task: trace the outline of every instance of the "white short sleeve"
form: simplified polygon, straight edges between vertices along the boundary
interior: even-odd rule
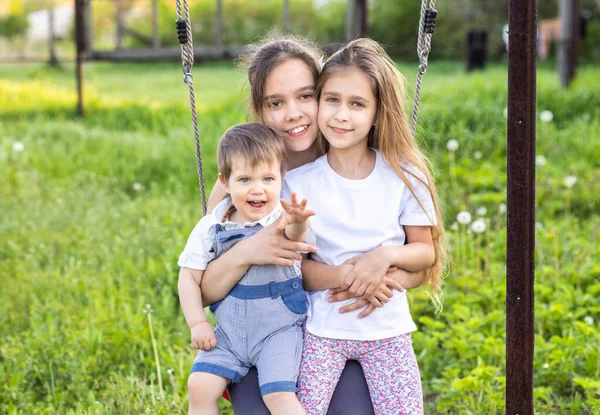
[[[409,166],[405,166],[409,171],[414,173],[417,177],[407,172],[406,175],[413,187],[415,195],[410,191],[408,185],[404,188],[401,201],[401,212],[399,218],[399,224],[409,226],[432,226],[436,224],[436,216],[431,194],[426,184],[427,180],[425,174],[414,167]],[[426,182],[424,184],[421,180]],[[417,196],[418,200],[414,197]]]
[[[291,198],[291,190],[287,178],[283,180],[283,182],[280,195],[281,199],[286,200],[284,201],[290,202]]]
[[[211,226],[216,223],[213,215],[209,215],[201,219],[195,227],[192,232],[183,251],[179,256],[178,265],[182,267],[200,270],[205,270],[209,262],[215,258],[215,252],[210,252],[212,245],[213,237],[210,231]]]

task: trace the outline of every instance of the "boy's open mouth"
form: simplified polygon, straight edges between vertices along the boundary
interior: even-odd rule
[[[266,205],[266,201],[248,201],[247,203],[251,205],[252,207],[256,209],[260,209],[264,207]]]

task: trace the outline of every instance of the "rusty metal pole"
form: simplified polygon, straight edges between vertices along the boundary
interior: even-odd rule
[[[85,30],[85,12],[86,0],[75,0],[75,11],[74,15],[75,21],[75,31],[76,53],[76,77],[78,97],[77,109],[77,113],[80,117],[84,115],[83,95],[83,83],[82,79],[83,63],[83,55],[85,52],[86,47]]]
[[[534,302],[534,254],[535,232],[535,196],[536,60],[537,0],[509,0],[509,34],[507,159],[507,254],[506,258],[507,276],[506,309],[506,415],[533,415]]]
[[[368,0],[357,0],[356,3],[357,21],[359,32],[359,37],[368,37]]]

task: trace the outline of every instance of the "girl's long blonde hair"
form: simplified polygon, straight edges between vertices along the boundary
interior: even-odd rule
[[[427,272],[427,279],[430,283],[430,294],[438,312],[442,307],[442,295],[443,277],[447,261],[447,247],[442,215],[439,208],[439,201],[432,175],[430,162],[420,150],[410,130],[408,119],[403,107],[406,101],[405,95],[404,78],[381,46],[376,42],[367,38],[360,38],[351,42],[331,56],[324,66],[317,82],[316,93],[319,98],[323,87],[331,75],[344,68],[352,67],[360,69],[370,80],[377,103],[377,108],[374,125],[369,133],[368,145],[379,150],[386,162],[397,174],[406,185],[428,216],[412,185],[406,176],[409,174],[427,186],[431,195],[435,212],[435,225],[431,227],[435,252],[435,262]],[[328,144],[321,133],[318,139],[323,152],[328,150]],[[414,172],[404,167],[403,164],[413,165],[424,176],[425,180]]]

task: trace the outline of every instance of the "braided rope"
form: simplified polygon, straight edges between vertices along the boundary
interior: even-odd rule
[[[181,45],[182,65],[184,76],[183,80],[188,85],[190,101],[190,107],[194,134],[195,146],[195,150],[202,207],[202,214],[206,215],[206,196],[201,153],[198,124],[195,102],[195,96],[192,73],[191,73],[194,62],[194,54],[189,9],[187,0],[183,0],[184,9],[182,11],[181,0],[176,0],[177,18],[186,21],[187,42]]]
[[[425,33],[425,17],[427,8],[435,8],[435,0],[429,0],[429,6],[427,6],[427,0],[422,0],[417,46],[417,52],[420,62],[416,81],[415,96],[414,100],[411,124],[411,131],[414,137],[416,129],[421,92],[422,78],[423,74],[427,71],[429,53],[431,49],[431,41],[432,33]]]

